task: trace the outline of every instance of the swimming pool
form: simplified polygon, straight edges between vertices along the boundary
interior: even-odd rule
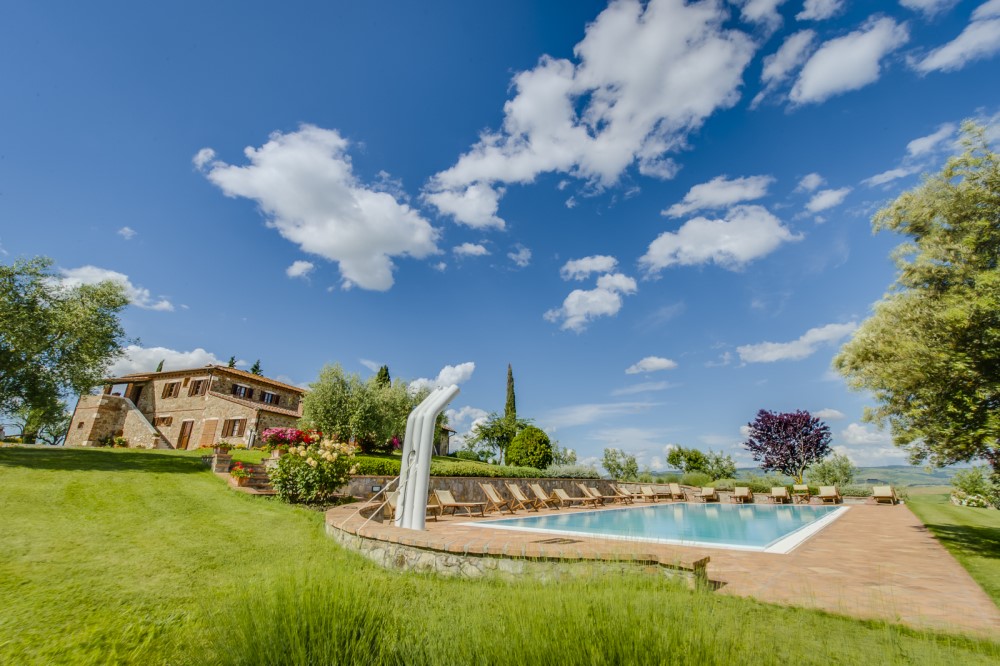
[[[737,504],[699,504],[677,503],[594,511],[561,512],[465,524],[489,528],[672,544],[702,546],[785,554],[841,516],[848,509],[844,506]]]

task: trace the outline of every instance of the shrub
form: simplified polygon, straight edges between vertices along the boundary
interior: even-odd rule
[[[773,487],[784,486],[788,485],[784,477],[780,475],[770,474],[762,476],[756,475],[751,475],[744,479],[737,479],[734,486],[749,487],[751,492],[769,494]]]
[[[858,470],[846,455],[840,454],[835,454],[809,467],[806,476],[809,482],[819,485],[831,485],[846,486],[851,484]]]
[[[871,486],[863,485],[844,485],[838,486],[838,490],[843,497],[869,497],[873,495],[873,490]]]
[[[577,464],[566,464],[564,465],[552,465],[547,468],[542,476],[549,478],[581,478],[597,479],[601,478],[599,472],[592,466]]]
[[[363,456],[356,459],[355,464],[357,470],[355,475],[366,476],[395,476],[399,475],[401,466],[401,461],[397,459],[368,457]]]
[[[958,506],[963,506],[975,508],[991,508],[991,502],[985,497],[981,495],[969,494],[959,490],[955,490],[952,494],[950,499],[952,503]]]
[[[276,466],[270,473],[271,483],[280,499],[287,502],[302,503],[314,503],[329,499],[336,491],[347,483],[351,474],[357,471],[353,466],[355,447],[349,444],[325,440],[319,443],[313,443],[290,448],[288,453],[280,458]]]
[[[505,456],[505,460],[509,465],[533,467],[539,469],[543,469],[549,466],[553,460],[553,453],[550,439],[544,431],[534,426],[529,425],[518,433],[508,447]]]
[[[430,472],[431,476],[478,477],[484,477],[501,478],[505,477],[518,478],[538,478],[545,475],[538,469],[530,467],[488,465],[472,462],[452,462],[432,461]]]
[[[481,462],[482,458],[478,452],[464,449],[458,451],[451,455],[458,459],[464,460]]]
[[[978,466],[960,470],[952,477],[952,485],[955,490],[953,497],[958,496],[961,502],[971,497],[982,498],[991,506],[1000,506],[1000,490],[993,481],[988,470],[985,466]],[[966,506],[973,506],[976,504],[962,504]]]
[[[725,479],[718,479],[712,482],[710,485],[718,490],[725,491],[732,491],[736,485],[740,485],[740,482],[733,478],[727,478]]]
[[[672,473],[667,473],[659,476],[657,481],[660,483],[679,483],[682,477],[682,474]]]
[[[704,487],[709,485],[712,480],[710,476],[703,472],[686,472],[681,478],[680,484],[697,487]]]

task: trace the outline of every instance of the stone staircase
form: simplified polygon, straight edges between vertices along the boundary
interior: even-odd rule
[[[265,464],[254,464],[244,463],[244,467],[251,469],[251,475],[246,481],[244,485],[239,485],[238,480],[228,475],[233,462],[230,454],[215,454],[212,458],[211,466],[214,473],[226,476],[229,486],[243,493],[258,495],[275,495],[276,492],[271,485],[269,476]]]

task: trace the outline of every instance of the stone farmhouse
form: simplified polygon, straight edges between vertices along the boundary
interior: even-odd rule
[[[69,446],[94,446],[105,437],[126,437],[129,447],[189,449],[212,445],[221,440],[253,447],[259,432],[271,427],[293,427],[301,416],[304,389],[241,370],[217,365],[209,365],[204,367],[171,371],[132,374],[105,379],[103,394],[81,396],[77,404],[65,442]]]

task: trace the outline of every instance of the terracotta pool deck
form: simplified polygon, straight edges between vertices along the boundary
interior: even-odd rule
[[[768,602],[812,608],[853,616],[902,623],[919,628],[940,629],[996,638],[1000,629],[1000,609],[905,505],[850,505],[844,515],[787,554],[780,554],[609,540],[571,536],[572,543],[543,543],[553,539],[547,534],[487,529],[460,523],[481,522],[499,518],[495,513],[485,519],[451,515],[428,521],[425,532],[400,529],[374,519],[361,527],[365,521],[356,504],[338,507],[327,512],[327,523],[362,537],[447,553],[567,560],[625,560],[690,568],[701,566],[708,557],[707,578],[719,585],[718,593],[749,597]]]

